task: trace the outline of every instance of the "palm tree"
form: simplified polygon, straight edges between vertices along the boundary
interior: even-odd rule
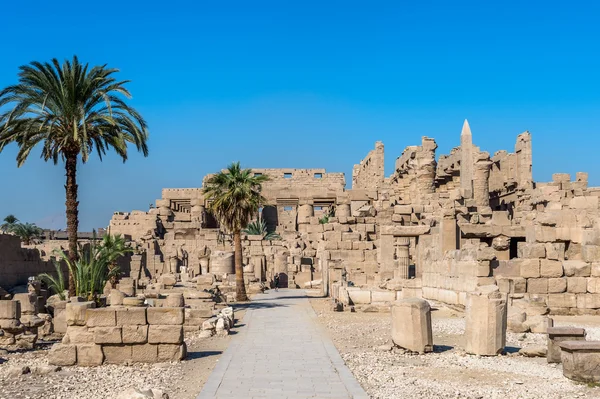
[[[211,176],[206,182],[204,188],[204,196],[209,202],[209,208],[216,217],[221,226],[233,234],[234,241],[236,284],[236,297],[238,301],[248,301],[243,275],[241,232],[247,225],[252,216],[257,212],[259,205],[266,202],[265,198],[261,195],[262,183],[268,180],[268,176],[262,175],[255,176],[250,169],[240,169],[240,162],[230,164],[227,169]]]
[[[104,236],[100,245],[100,254],[105,257],[108,264],[108,277],[112,288],[115,288],[118,281],[118,277],[120,270],[117,264],[117,260],[121,257],[133,252],[132,248],[128,246],[124,238],[120,235],[112,235],[108,234]]]
[[[21,240],[25,245],[29,245],[33,239],[40,237],[44,230],[34,224],[28,223],[19,223],[12,226],[10,231],[21,239]]]
[[[4,233],[12,232],[11,231],[12,229],[19,221],[14,215],[10,214],[4,218],[4,222],[0,227],[0,231]]]
[[[259,235],[263,236],[263,240],[270,240],[268,241],[276,240],[280,240],[281,236],[274,231],[269,232],[267,228],[266,222],[259,217],[256,221],[248,223],[247,227],[242,232],[249,235]]]
[[[119,81],[113,76],[118,70],[103,65],[91,67],[87,64],[81,64],[75,55],[72,61],[66,60],[61,65],[56,58],[49,63],[34,62],[20,67],[19,82],[0,91],[0,109],[5,109],[4,113],[0,113],[0,152],[7,145],[14,142],[18,145],[17,166],[21,166],[36,145],[41,144],[41,157],[46,161],[52,160],[56,164],[63,160],[66,171],[66,208],[67,230],[69,240],[68,253],[72,264],[78,260],[77,242],[78,222],[78,189],[76,175],[78,162],[86,163],[91,153],[96,152],[101,159],[111,147],[125,162],[127,158],[127,143],[133,143],[144,156],[148,155],[147,141],[148,135],[146,123],[140,114],[123,101],[131,96],[125,85],[129,81]],[[71,272],[69,278],[69,294],[74,296],[74,280]]]

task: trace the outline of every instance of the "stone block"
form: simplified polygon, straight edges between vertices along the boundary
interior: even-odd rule
[[[600,261],[600,246],[594,245],[582,245],[581,251],[583,261],[588,262],[596,262]]]
[[[148,325],[126,325],[122,327],[122,342],[126,344],[145,344],[148,340]]]
[[[371,292],[372,291],[368,290],[352,289],[354,290],[348,290],[348,294],[352,303],[356,305],[361,304],[370,304],[371,302]]]
[[[536,258],[540,259],[546,257],[546,250],[545,245],[541,243],[537,243],[519,242],[518,245],[518,258],[531,258],[536,259]]]
[[[467,297],[466,320],[466,331],[465,329],[466,342],[465,349],[467,353],[484,356],[495,356],[503,351],[506,343],[507,315],[507,304],[506,295],[499,292],[495,286],[479,287],[479,291],[468,293]]]
[[[77,364],[77,347],[74,345],[58,344],[54,344],[48,353],[48,363],[52,365],[59,366],[71,366]]]
[[[13,296],[13,300],[20,302],[20,308],[22,314],[37,314],[39,309],[38,308],[37,295],[34,293],[18,293]]]
[[[562,262],[565,275],[569,277],[591,277],[591,265],[581,260],[566,260]]]
[[[392,306],[392,340],[396,345],[414,352],[423,353],[433,351],[433,342],[431,318],[431,309],[429,303],[422,299],[412,298],[397,300]]]
[[[123,364],[132,361],[132,351],[133,345],[122,345],[103,345],[102,350],[104,355],[105,363],[110,364]]]
[[[565,243],[560,242],[558,243],[547,243],[545,244],[546,248],[546,258],[552,260],[564,260],[565,254]]]
[[[565,293],[561,294],[548,294],[548,305],[551,309],[556,308],[577,308],[577,296],[572,293]]]
[[[1,300],[0,303],[0,319],[21,319],[21,305],[19,301],[10,300],[12,301]]]
[[[153,325],[183,325],[184,321],[184,308],[147,308],[147,318],[148,324]]]
[[[584,277],[568,277],[567,280],[567,291],[570,293],[586,293],[587,291],[587,279]]]
[[[371,302],[392,302],[396,301],[396,292],[394,291],[377,291],[373,290],[372,292],[371,290]]]
[[[592,277],[588,278],[587,279],[587,292],[590,293],[596,294],[600,294],[600,278]]]
[[[600,383],[600,341],[580,341],[564,341],[559,343],[561,350],[561,360],[563,368],[563,375],[571,380],[588,383]]]
[[[94,344],[118,344],[122,343],[122,327],[93,327],[94,340]]]
[[[102,351],[102,347],[100,345],[90,344],[81,344],[77,346],[77,364],[80,366],[98,366],[102,364],[104,359],[104,355]]]
[[[581,328],[565,327],[550,327],[546,330],[548,335],[547,344],[548,348],[547,353],[547,363],[561,363],[561,349],[558,343],[565,341],[570,341],[585,340],[586,334],[585,329]]]
[[[155,344],[181,344],[183,341],[183,326],[165,325],[150,325],[148,331],[148,343]]]
[[[66,336],[69,344],[90,344],[94,342],[94,335],[92,330],[90,330],[85,326],[68,326]]]
[[[141,307],[126,307],[117,309],[116,314],[117,326],[134,325],[146,325],[147,321],[146,314],[147,308]]]
[[[566,292],[567,288],[567,279],[563,278],[549,278],[548,281],[548,293],[561,293]]]
[[[541,260],[540,275],[543,277],[555,278],[563,276],[563,265],[561,261],[558,261],[543,259]]]
[[[154,363],[158,361],[158,345],[146,344],[140,345],[132,345],[132,361],[139,363]]]
[[[600,309],[600,294],[578,294],[577,297],[577,309]]]
[[[548,293],[548,278],[532,278],[527,280],[527,292],[533,294],[544,294]]]
[[[106,308],[92,309],[87,309],[85,315],[86,327],[109,327],[116,326],[116,312],[114,308],[110,308]]]
[[[67,325],[70,326],[74,325],[83,326],[86,324],[86,315],[87,309],[95,308],[95,303],[90,301],[91,302],[70,302],[66,304],[66,315]]]
[[[520,273],[521,277],[526,278],[540,278],[540,259],[522,259],[518,260],[520,264]],[[514,262],[515,260],[510,261]]]
[[[158,345],[158,362],[172,362],[184,360],[187,355],[187,349],[185,343],[183,343],[179,345],[168,345],[164,344]]]

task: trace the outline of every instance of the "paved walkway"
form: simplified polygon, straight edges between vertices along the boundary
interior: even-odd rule
[[[213,371],[197,399],[214,398],[240,399],[255,398],[299,399],[304,398],[369,398],[344,363],[326,332],[317,323],[316,316],[303,290],[287,290],[260,295],[249,306],[238,334],[234,337]]]

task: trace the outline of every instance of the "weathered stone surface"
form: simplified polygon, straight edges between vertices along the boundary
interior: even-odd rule
[[[92,329],[94,334],[94,344],[119,344],[123,342],[122,337],[122,327],[96,327]]]
[[[105,363],[112,364],[122,364],[132,360],[132,349],[133,345],[125,345],[102,345],[102,351],[104,355]]]
[[[139,345],[132,345],[132,359],[134,362],[145,363],[154,363],[158,361],[158,345],[148,344],[143,344]]]
[[[431,309],[428,302],[422,299],[413,298],[399,300],[393,303],[392,308],[392,340],[396,345],[414,352],[423,353],[433,351],[433,340],[431,320]]]
[[[10,301],[0,301],[0,319],[20,319],[21,315],[21,305],[19,301],[12,300]]]
[[[563,372],[564,376],[575,381],[586,382],[592,382],[596,383],[600,382],[600,341],[564,341],[559,343],[561,350],[561,360],[563,367]]]
[[[49,364],[57,366],[71,366],[76,364],[77,360],[77,347],[74,345],[54,344],[48,353],[48,360]]]
[[[70,344],[86,344],[94,342],[94,334],[92,330],[90,330],[85,326],[68,326],[67,331],[66,338]]]
[[[155,344],[181,344],[183,341],[183,326],[165,325],[150,325],[148,331],[148,343]]]
[[[558,261],[550,260],[541,260],[540,273],[542,277],[548,277],[555,278],[563,276],[563,266],[562,262]]]
[[[493,356],[502,352],[506,343],[507,313],[507,308],[506,295],[496,291],[498,287],[479,287],[479,291],[467,294],[466,326],[465,335],[466,341],[465,350],[471,354],[486,356]]]
[[[123,343],[128,344],[143,344],[147,342],[148,338],[148,325],[126,325],[122,327],[122,339]]]
[[[70,302],[66,304],[66,317],[67,325],[70,326],[74,325],[83,326],[86,324],[86,313],[88,309],[95,308],[95,302]]]
[[[580,260],[565,260],[562,262],[563,266],[565,275],[569,277],[589,277],[591,274],[591,266],[590,264]]]
[[[158,345],[158,362],[169,362],[180,361],[184,359],[187,355],[187,349],[184,343],[177,345],[166,345],[164,344]]]
[[[93,344],[81,344],[77,346],[77,364],[81,366],[97,366],[103,364],[104,357],[101,346]]]
[[[182,325],[184,322],[184,308],[147,308],[147,316],[148,324],[155,325]]]
[[[116,326],[116,311],[112,308],[99,308],[97,309],[87,309],[85,315],[85,323],[87,327],[107,327]]]
[[[147,309],[143,307],[127,307],[123,308],[116,309],[117,326],[134,325],[147,325],[147,320],[146,313]]]
[[[561,363],[561,352],[560,343],[564,341],[574,341],[585,340],[586,334],[585,329],[581,328],[565,327],[548,327],[547,332],[548,336],[547,345],[547,363]]]

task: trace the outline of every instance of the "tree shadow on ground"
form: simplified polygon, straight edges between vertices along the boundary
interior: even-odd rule
[[[267,309],[281,307],[287,307],[288,305],[269,302],[259,300],[249,302],[239,303],[232,304],[235,311],[239,310],[262,309]]]
[[[224,352],[220,351],[195,351],[193,352],[188,352],[187,355],[186,360],[192,360],[201,358],[205,357],[222,355],[221,354]]]

